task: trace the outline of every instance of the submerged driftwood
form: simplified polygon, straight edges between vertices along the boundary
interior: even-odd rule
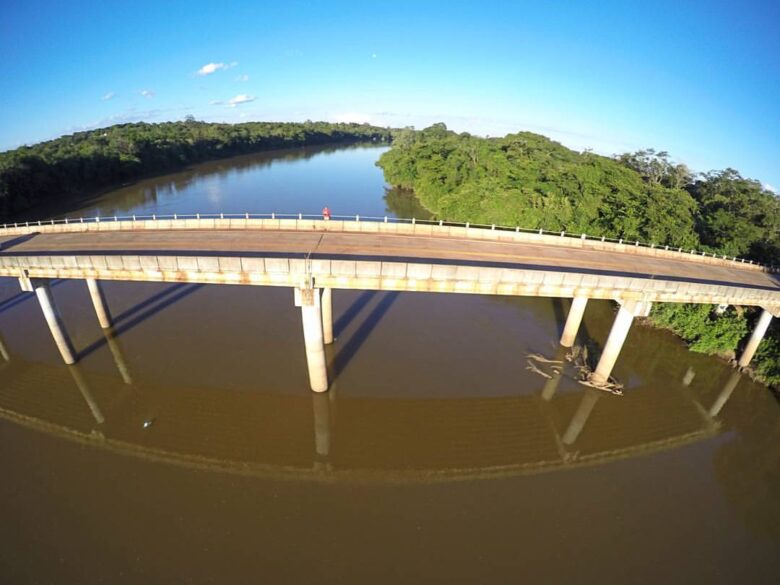
[[[575,346],[566,353],[563,360],[550,359],[538,353],[528,353],[527,358],[527,364],[526,369],[547,379],[551,379],[556,376],[562,375],[566,362],[570,363],[574,371],[573,378],[580,384],[617,395],[623,395],[623,385],[618,383],[614,378],[610,377],[606,383],[596,384],[591,381],[593,370],[587,346]]]

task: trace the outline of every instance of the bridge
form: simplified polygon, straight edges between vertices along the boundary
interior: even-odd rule
[[[305,215],[198,215],[62,219],[7,225],[0,229],[0,276],[18,278],[23,291],[35,292],[57,347],[67,365],[78,360],[58,313],[49,285],[51,279],[85,279],[101,327],[111,328],[111,316],[99,281],[111,280],[276,286],[293,288],[295,305],[300,307],[311,390],[321,393],[329,388],[324,345],[333,342],[331,298],[333,289],[352,289],[573,298],[560,343],[572,347],[589,299],[611,299],[621,305],[591,380],[594,385],[606,385],[634,318],[647,315],[653,302],[698,303],[762,307],[763,311],[739,360],[739,367],[748,366],[774,316],[780,316],[780,273],[776,267],[764,266],[742,259],[636,242],[504,227],[381,218],[315,218]]]

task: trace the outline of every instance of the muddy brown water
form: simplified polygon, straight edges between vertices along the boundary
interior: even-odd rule
[[[328,352],[332,391],[316,396],[308,390],[300,319],[290,290],[279,288],[111,282],[104,285],[116,329],[107,336],[100,330],[83,281],[60,281],[52,289],[81,360],[75,367],[62,365],[33,295],[20,295],[16,281],[0,279],[0,332],[6,357],[0,358],[0,510],[0,583],[595,583],[776,583],[780,570],[780,406],[772,394],[715,359],[690,352],[669,333],[634,325],[614,373],[626,386],[623,397],[598,392],[576,383],[576,370],[557,346],[569,300],[410,293],[334,291],[335,342]],[[204,165],[175,175],[148,180],[84,204],[69,214],[214,211],[315,212],[324,202],[339,212],[373,215],[421,213],[407,195],[387,191],[374,161],[382,149],[356,148],[267,154]],[[594,353],[605,342],[615,310],[609,302],[589,303],[579,341]],[[562,371],[531,359],[550,378],[528,370],[529,355],[565,362]]]

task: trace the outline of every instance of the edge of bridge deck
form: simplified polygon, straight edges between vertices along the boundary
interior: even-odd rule
[[[12,236],[28,236],[38,233],[71,233],[158,230],[254,230],[279,231],[396,234],[489,241],[519,242],[629,254],[773,273],[780,273],[780,267],[763,265],[735,257],[719,256],[701,251],[658,246],[637,241],[630,242],[590,236],[583,234],[577,235],[492,225],[477,225],[438,221],[401,220],[389,218],[374,218],[324,219],[301,214],[294,216],[244,214],[240,215],[217,214],[213,215],[196,214],[191,216],[180,215],[168,216],[93,218],[66,219],[7,224],[0,228],[0,238]]]

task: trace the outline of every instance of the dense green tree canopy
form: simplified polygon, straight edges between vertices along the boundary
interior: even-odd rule
[[[746,257],[768,264],[780,264],[780,199],[756,181],[745,179],[732,169],[696,176],[684,165],[671,162],[666,152],[649,149],[608,158],[589,153],[576,153],[544,137],[526,132],[489,139],[451,132],[441,123],[417,133],[408,129],[395,132],[393,147],[378,160],[388,182],[401,189],[413,190],[427,210],[435,216],[447,220],[539,228],[644,241]],[[724,354],[739,348],[760,312],[753,308],[715,315],[711,306],[664,304],[656,306],[650,318],[656,325],[669,328],[689,342],[693,351]],[[755,374],[770,385],[780,385],[780,327],[776,319],[752,364]]]
[[[413,189],[425,207],[441,219],[490,223],[598,235],[694,248],[699,242],[695,229],[696,202],[687,191],[665,185],[661,180],[646,180],[640,173],[618,161],[590,153],[577,153],[545,137],[527,132],[489,139],[451,132],[441,123],[419,132],[405,130],[397,133],[392,149],[383,155],[378,163],[383,169],[388,182],[403,188]]]
[[[196,162],[271,149],[310,145],[364,141],[389,141],[391,136],[390,130],[363,124],[332,124],[323,122],[218,124],[199,122],[190,117],[183,122],[155,124],[140,123],[119,125],[87,132],[80,132],[50,141],[0,154],[0,214],[5,220],[41,201],[66,197],[151,174],[173,170]]]

